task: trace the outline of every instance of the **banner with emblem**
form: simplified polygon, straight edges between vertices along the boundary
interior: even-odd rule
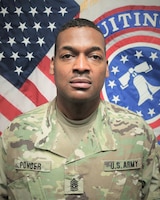
[[[81,1],[80,8],[81,8],[80,17],[88,18],[95,22],[102,31],[106,41],[106,54],[108,58],[110,75],[106,80],[102,92],[102,98],[131,110],[135,112],[147,121],[147,122],[153,129],[160,145],[160,1],[158,0],[149,1],[141,0],[136,1],[132,0],[127,1],[125,0],[103,0],[91,1]]]
[[[49,75],[49,64],[54,52],[54,42],[58,29],[66,22],[75,17],[80,17],[89,19],[95,22],[102,31],[106,41],[106,52],[109,62],[110,77],[106,79],[102,92],[102,98],[131,110],[135,112],[146,120],[148,124],[152,127],[160,144],[160,46],[160,0],[154,0],[150,1],[142,0],[83,0],[75,0],[67,2],[64,0],[59,1],[43,0],[26,1],[16,0],[0,0],[0,25],[1,29],[0,34],[0,103],[0,132],[2,133],[9,123],[17,116],[53,99],[56,95],[56,90],[53,77]]]

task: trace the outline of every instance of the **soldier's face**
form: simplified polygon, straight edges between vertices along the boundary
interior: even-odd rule
[[[57,44],[57,48],[56,55],[53,61],[53,68],[55,79],[55,83],[57,87],[57,97],[62,98],[66,100],[73,101],[82,102],[95,99],[99,99],[99,95],[103,85],[105,77],[108,77],[107,62],[105,54],[105,44],[104,39],[100,33],[96,30],[92,28],[88,27],[83,27],[79,28],[75,26],[74,28],[70,28],[60,33],[58,37]]]

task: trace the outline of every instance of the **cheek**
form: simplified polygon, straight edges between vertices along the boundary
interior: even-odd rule
[[[67,84],[68,80],[69,72],[63,69],[58,70],[60,69],[56,70],[55,69],[54,76],[55,84],[58,86],[63,87]]]
[[[95,77],[94,78],[94,90],[98,90],[98,91],[102,89],[105,79],[105,76],[104,75],[100,75]]]
[[[66,76],[67,72],[66,73],[66,68],[65,67],[61,68],[63,67],[56,67],[54,73],[56,79],[60,79]]]
[[[94,73],[94,77],[96,81],[97,80],[99,82],[104,82],[104,80],[106,76],[106,70],[100,70],[102,71],[98,71]]]

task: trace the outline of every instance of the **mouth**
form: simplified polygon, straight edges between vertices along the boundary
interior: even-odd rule
[[[73,88],[78,89],[86,89],[90,88],[92,83],[90,79],[85,77],[74,77],[76,78],[72,78],[70,82],[70,84]]]

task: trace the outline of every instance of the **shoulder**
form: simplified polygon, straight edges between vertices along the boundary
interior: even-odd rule
[[[25,122],[34,123],[32,122],[37,121],[43,117],[45,112],[49,105],[49,103],[46,103],[42,105],[37,107],[36,108],[32,110],[22,114],[15,118],[11,123],[11,125],[17,123],[21,123]]]
[[[25,138],[25,137],[27,138],[41,131],[41,127],[43,123],[44,119],[46,119],[46,117],[53,104],[53,102],[49,102],[40,106],[35,108],[35,109],[18,116],[12,121],[8,127],[4,132],[2,135],[2,137],[7,141],[8,139],[8,141],[14,138],[21,138],[21,137]]]
[[[107,117],[108,120],[111,126],[113,131],[118,131],[122,133],[123,134],[132,134],[144,136],[147,132],[147,135],[150,135],[152,139],[150,140],[154,139],[155,136],[152,129],[146,122],[144,119],[132,111],[120,106],[106,101],[102,101],[102,107],[103,111]]]
[[[144,120],[141,117],[134,112],[116,104],[111,103],[107,101],[101,101],[102,107],[103,107],[105,112],[110,116],[112,117],[113,116],[128,118],[136,118]]]

